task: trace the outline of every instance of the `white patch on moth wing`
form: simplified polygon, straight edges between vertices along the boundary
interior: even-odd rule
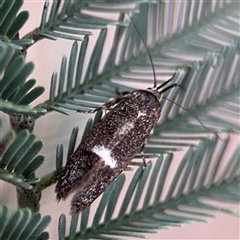
[[[123,135],[123,134],[127,134],[128,131],[134,128],[134,123],[133,122],[129,122],[129,123],[124,124],[122,128],[120,130],[119,128],[118,134]]]
[[[111,155],[111,150],[103,146],[95,146],[92,150],[95,154],[99,156],[105,163],[107,165],[111,167],[111,168],[115,168],[117,166],[117,162]]]
[[[142,116],[146,116],[146,113],[144,112],[138,112],[138,114],[137,118],[140,118]]]

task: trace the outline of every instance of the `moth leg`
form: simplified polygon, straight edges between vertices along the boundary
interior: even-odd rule
[[[144,143],[141,148],[141,153],[144,167],[146,167],[147,164],[146,163],[145,156],[143,150],[145,146],[146,143]]]
[[[110,109],[113,106],[118,103],[127,96],[125,94],[124,96],[120,96],[116,98],[112,98],[101,106],[91,110],[85,110],[87,111],[81,110],[77,110],[77,112],[84,113],[94,113],[100,110],[105,110],[105,111]]]

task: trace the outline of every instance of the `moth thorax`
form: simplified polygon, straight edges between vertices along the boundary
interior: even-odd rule
[[[148,88],[147,91],[154,95],[160,102],[161,98],[162,94],[155,88]]]

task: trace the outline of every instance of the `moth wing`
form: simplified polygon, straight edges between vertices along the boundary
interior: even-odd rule
[[[96,155],[90,152],[82,150],[81,145],[80,145],[74,154],[71,156],[63,170],[60,174],[58,178],[58,181],[55,188],[55,192],[57,193],[57,200],[64,199],[77,189],[78,189],[78,193],[82,188],[83,190],[85,186],[92,176],[92,173],[95,171],[97,163],[99,159]]]
[[[122,171],[123,170],[117,169],[113,169],[108,166],[104,165],[104,167],[101,162],[97,162],[99,163],[96,163],[94,169],[96,170],[93,175],[92,173],[92,177],[88,179],[88,181],[83,190],[81,189],[73,198],[71,202],[71,214],[75,214],[83,210],[87,207],[92,204],[95,199],[101,195],[106,189],[117,177]]]

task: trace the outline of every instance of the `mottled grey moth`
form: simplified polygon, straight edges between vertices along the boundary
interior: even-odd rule
[[[75,193],[71,203],[71,213],[76,213],[86,208],[118,177],[131,161],[136,153],[143,148],[145,142],[154,126],[160,117],[161,111],[160,101],[162,93],[174,87],[179,85],[173,84],[165,88],[163,88],[171,79],[161,85],[150,89],[133,91],[124,96],[115,99],[103,105],[101,109],[108,109],[114,106],[85,136],[76,150],[71,156],[59,177],[56,187],[57,199],[65,199],[71,192]],[[87,112],[94,112],[98,109]]]

